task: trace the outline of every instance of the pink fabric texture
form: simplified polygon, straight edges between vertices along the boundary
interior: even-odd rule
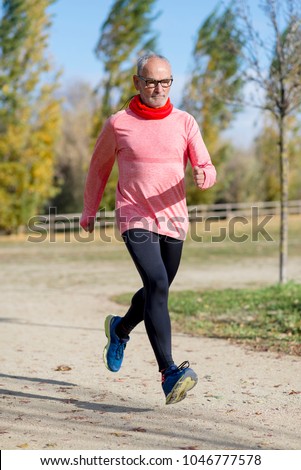
[[[80,224],[86,229],[90,217],[94,218],[98,210],[106,184],[116,158],[118,166],[119,176],[116,192],[115,217],[120,233],[132,228],[143,228],[161,234],[184,240],[188,229],[188,216],[185,193],[185,170],[188,159],[193,167],[198,166],[203,169],[205,176],[205,181],[202,189],[207,189],[215,183],[216,177],[216,172],[200,133],[199,128],[194,118],[189,114],[176,108],[164,119],[156,120],[146,120],[136,114],[129,108],[113,115],[107,120],[97,140],[91,160],[86,182],[84,197],[84,206]]]

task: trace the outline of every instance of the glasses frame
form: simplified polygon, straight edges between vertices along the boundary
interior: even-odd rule
[[[162,88],[170,88],[173,82],[173,77],[172,77],[168,79],[166,78],[161,80],[157,80],[150,78],[146,78],[139,75],[137,75],[137,77],[145,82],[145,87],[148,88],[154,89],[155,88],[159,85],[157,84],[161,84]],[[170,85],[167,86],[162,84],[163,80],[164,82],[165,80],[169,80],[171,81]],[[149,81],[151,81],[155,82],[155,86],[147,86],[147,82]]]

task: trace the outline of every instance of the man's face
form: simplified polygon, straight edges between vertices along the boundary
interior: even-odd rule
[[[163,88],[160,83],[154,88],[147,87],[145,81],[135,75],[133,79],[135,87],[140,93],[141,99],[145,105],[150,107],[157,108],[161,107],[165,105],[167,101],[170,89],[171,88]],[[170,65],[166,61],[159,58],[150,58],[140,73],[142,78],[149,79],[160,80],[173,78],[172,77]]]

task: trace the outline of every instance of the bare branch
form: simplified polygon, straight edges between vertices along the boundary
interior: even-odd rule
[[[257,96],[254,101],[246,97],[244,101],[246,105],[268,110],[274,114],[285,116],[297,110],[300,105],[301,85],[301,0],[261,0],[259,5],[265,14],[271,29],[271,34],[265,41],[254,27],[248,0],[236,0],[236,12],[245,40],[244,54],[245,68],[242,73],[243,78],[246,83],[253,83],[261,92],[260,98],[264,95],[265,104],[261,103]]]

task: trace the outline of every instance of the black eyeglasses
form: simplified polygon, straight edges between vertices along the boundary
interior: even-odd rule
[[[146,89],[147,88],[156,88],[159,83],[160,83],[163,88],[168,88],[172,85],[173,79],[174,78],[169,78],[160,80],[150,79],[145,78],[139,75],[138,76],[139,78],[145,82]]]

